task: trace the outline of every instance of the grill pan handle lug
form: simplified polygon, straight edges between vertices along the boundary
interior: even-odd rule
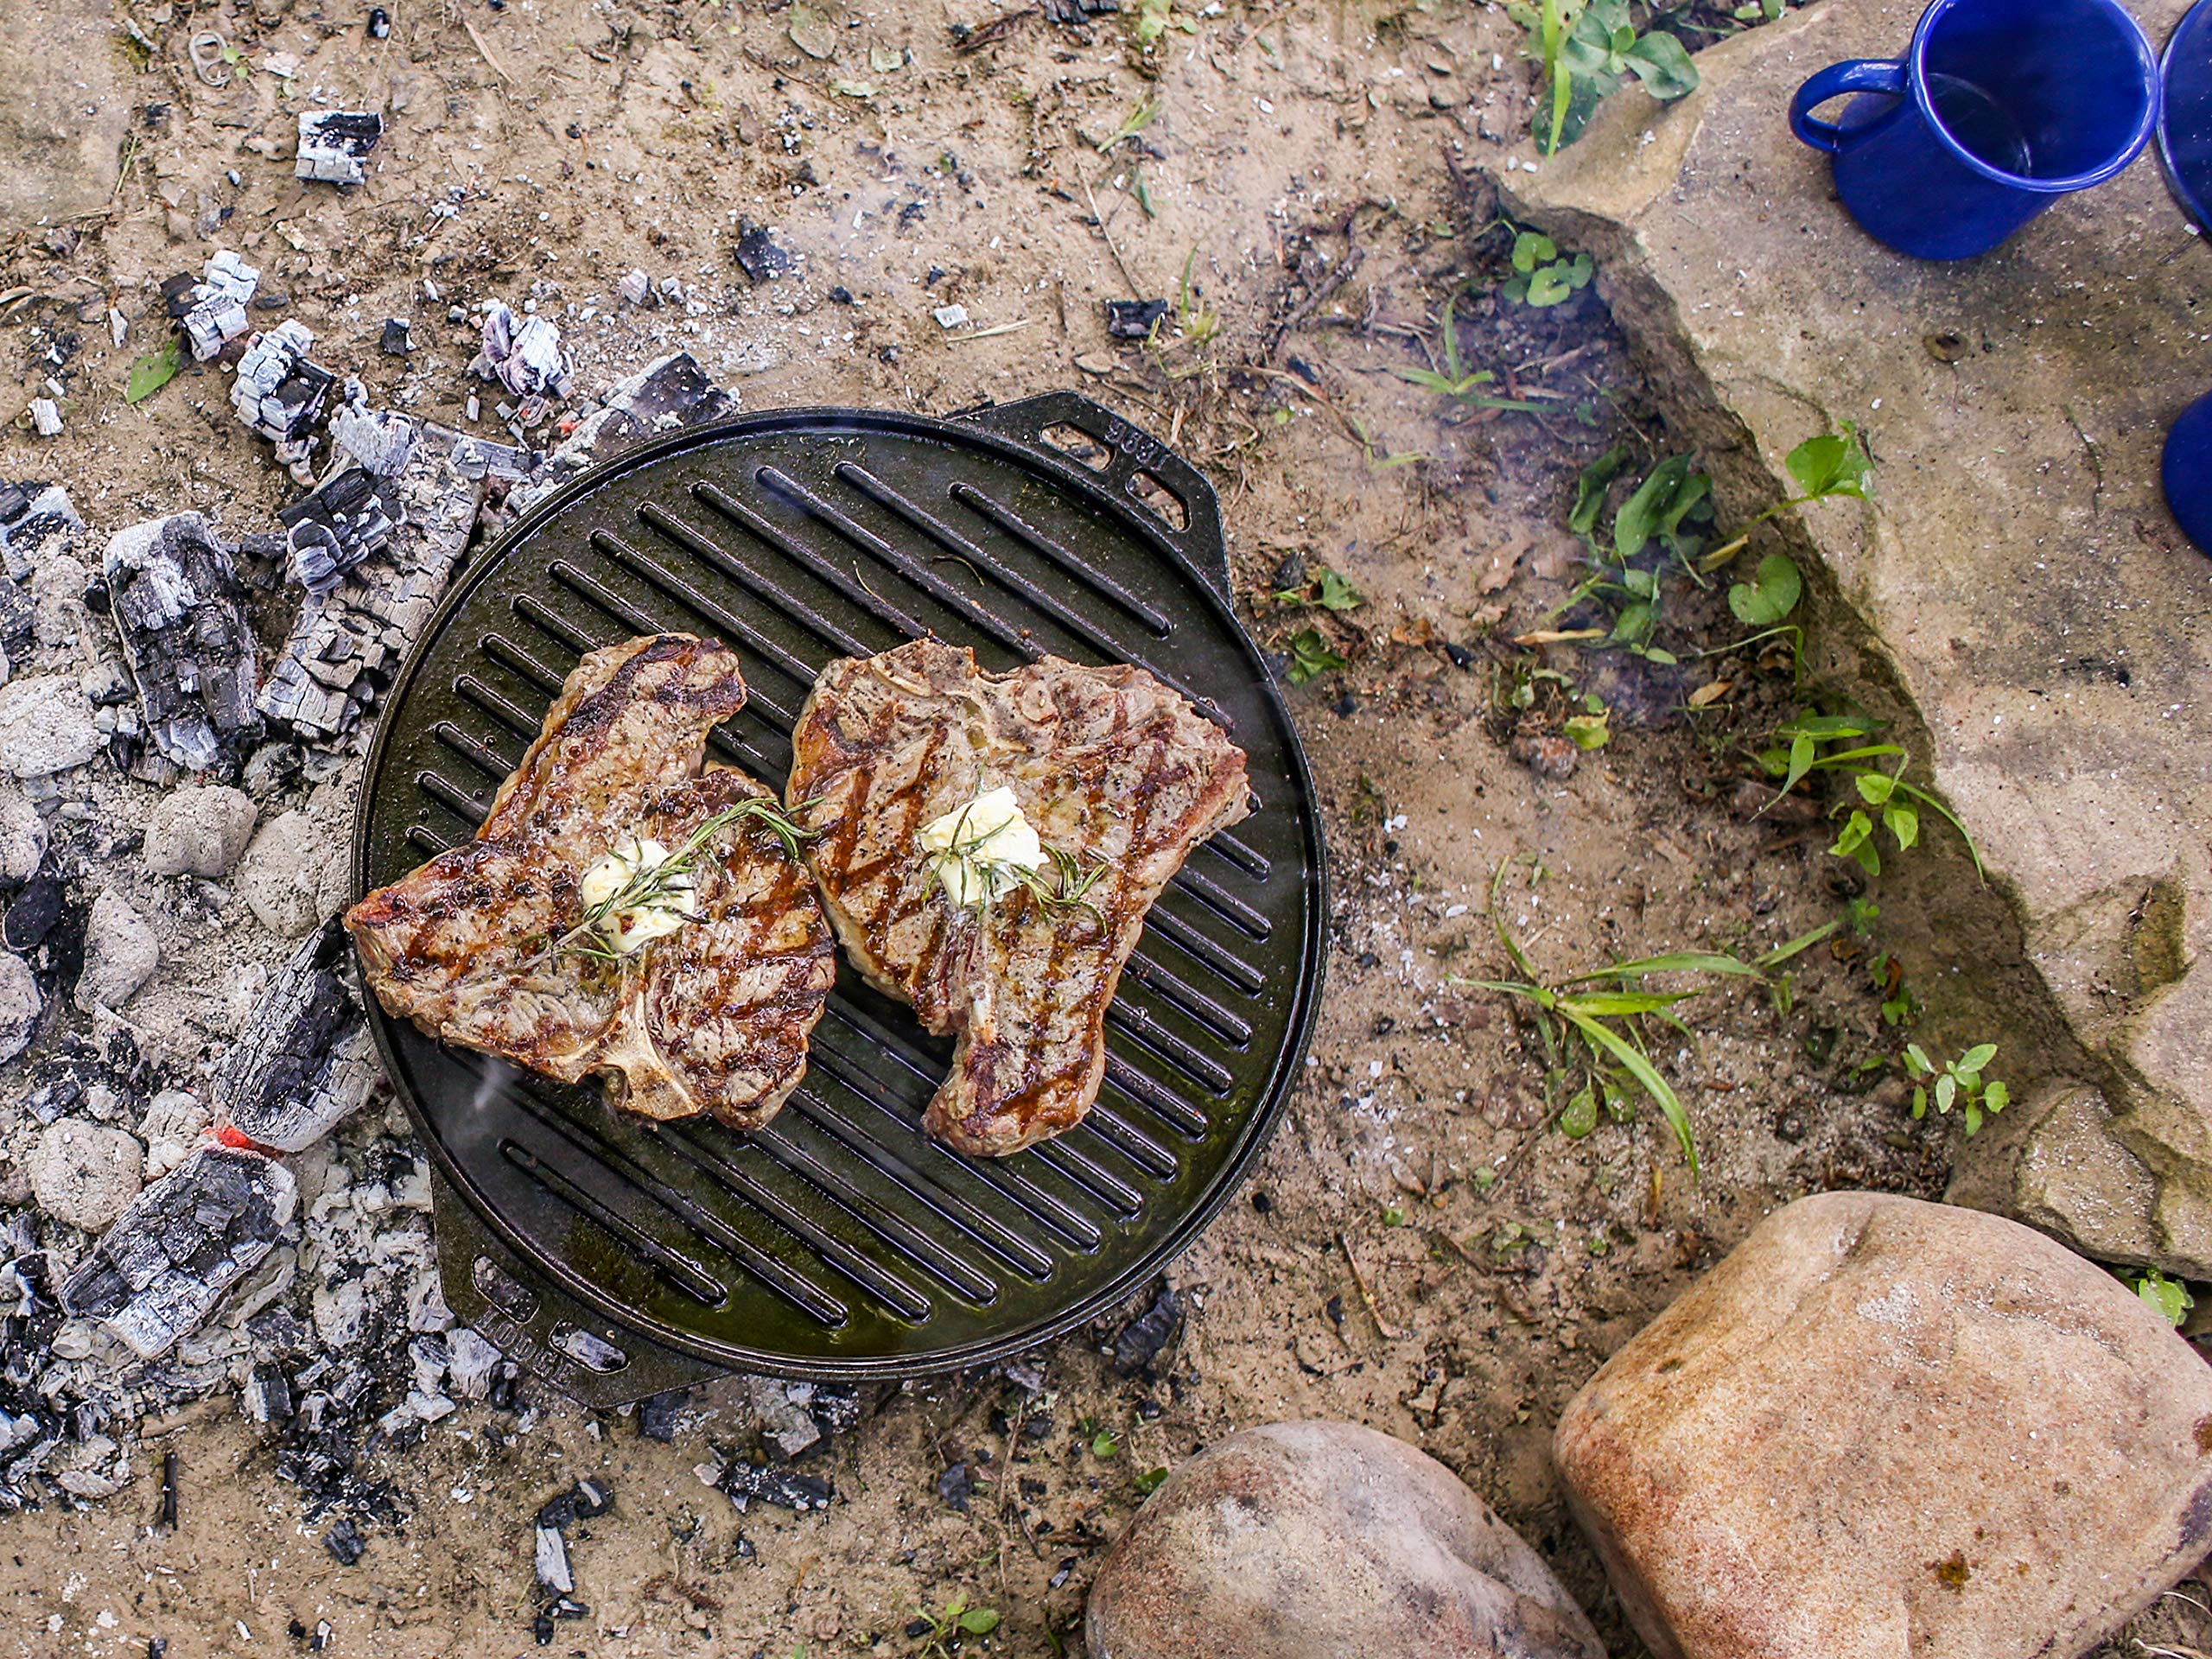
[[[589,1409],[608,1410],[671,1390],[694,1387],[728,1374],[727,1370],[649,1342],[627,1330],[613,1331],[588,1308],[553,1287],[489,1233],[441,1173],[433,1182],[433,1211],[441,1280],[446,1303],[458,1323],[468,1325],[525,1370]],[[612,1371],[600,1372],[571,1357],[556,1344],[563,1325],[611,1337],[627,1363]],[[484,1288],[486,1281],[512,1286],[511,1312]]]
[[[1186,562],[1227,600],[1233,600],[1225,540],[1216,491],[1202,474],[1162,442],[1088,397],[1065,391],[965,411],[956,416],[1012,440],[1039,456],[1092,474],[1143,515]],[[1073,428],[1103,448],[1109,457],[1102,472],[1090,468],[1044,435],[1058,427]],[[1179,505],[1184,523],[1179,526],[1146,498],[1147,491],[1163,493]]]

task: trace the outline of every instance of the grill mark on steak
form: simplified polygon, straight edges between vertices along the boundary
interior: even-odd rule
[[[745,693],[734,654],[721,644],[666,633],[588,653],[563,686],[515,772],[502,784],[479,835],[362,900],[346,917],[379,1002],[436,1039],[501,1056],[569,1083],[601,1073],[611,1103],[655,1119],[707,1114],[736,1128],[754,1128],[772,1116],[803,1074],[807,1041],[836,975],[834,944],[809,875],[766,827],[745,819],[721,828],[693,865],[692,922],[617,963],[553,948],[582,918],[582,874],[613,848],[637,836],[676,849],[714,812],[771,792],[735,769],[701,770],[709,732],[742,707]]]
[[[982,673],[971,652],[926,639],[872,658],[837,660],[823,671],[797,723],[789,798],[793,815],[820,835],[808,851],[837,934],[872,983],[911,1003],[925,1028],[958,1037],[950,1072],[928,1107],[925,1125],[958,1151],[1007,1154],[1072,1126],[1094,1101],[1105,1065],[1103,1017],[1148,910],[1194,845],[1249,811],[1243,753],[1181,697],[1135,668],[1086,668],[1050,658],[1001,676]],[[1043,905],[1019,887],[982,909],[951,906],[917,842],[920,828],[1001,783],[1008,786],[1046,845],[1105,867],[1084,897],[1098,913]]]

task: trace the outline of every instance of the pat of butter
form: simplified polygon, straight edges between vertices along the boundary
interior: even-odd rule
[[[633,953],[650,942],[671,934],[690,919],[689,909],[695,887],[688,872],[670,875],[650,899],[641,904],[609,910],[600,921],[600,929],[611,946],[622,954]],[[642,875],[655,870],[670,858],[667,849],[652,839],[634,839],[622,843],[593,864],[580,880],[579,895],[588,913],[613,901]]]
[[[1043,845],[1009,788],[1001,785],[977,795],[974,799],[932,821],[919,832],[918,842],[952,904],[966,906],[986,904],[1001,897],[1017,883],[1014,870],[1038,871],[1046,861]]]

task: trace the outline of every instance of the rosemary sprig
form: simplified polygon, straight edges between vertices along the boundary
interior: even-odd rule
[[[806,830],[784,815],[772,797],[754,797],[711,814],[699,823],[674,850],[657,864],[635,870],[619,890],[587,909],[580,922],[550,946],[548,953],[556,961],[571,954],[618,964],[624,954],[601,939],[606,920],[624,912],[651,907],[671,907],[664,902],[680,893],[686,896],[687,908],[678,912],[684,922],[702,919],[687,907],[695,869],[711,842],[727,827],[747,820],[755,821],[780,842],[789,857],[798,860],[802,842],[812,839],[817,832]]]
[[[1049,912],[1070,911],[1085,913],[1103,932],[1105,926],[1103,915],[1085,896],[1111,866],[1102,857],[1085,866],[1075,855],[1058,847],[1045,847],[1058,880],[1058,887],[1048,885],[1040,871],[979,852],[997,832],[994,830],[963,839],[973,802],[963,809],[946,851],[935,858],[965,863],[981,880],[985,895],[976,908],[983,912],[1004,889],[1019,886],[1040,908]]]

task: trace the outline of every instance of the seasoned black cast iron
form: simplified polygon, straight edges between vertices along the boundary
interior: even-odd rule
[[[444,1047],[371,1009],[384,1064],[446,1178],[437,1217],[446,1296],[455,1314],[561,1389],[591,1404],[618,1403],[732,1369],[829,1379],[898,1377],[1006,1357],[1127,1299],[1223,1206],[1263,1147],[1301,1061],[1319,993],[1325,910],[1321,833],[1298,739],[1255,648],[1233,617],[1214,492],[1186,463],[1092,403],[1058,394],[945,422],[894,413],[802,410],[751,416],[656,441],[573,481],[522,520],[449,593],[399,677],[370,755],[354,848],[357,892],[387,883],[474,830],[582,652],[639,633],[672,629],[718,637],[739,652],[752,695],[712,751],[779,787],[790,765],[789,729],[821,666],[934,633],[1002,670],[1043,654],[1143,665],[1221,719],[1248,753],[1259,810],[1198,849],[1152,914],[1110,1013],[1108,1080],[1088,1121],[1057,1140],[1005,1160],[968,1161],[920,1134],[921,1113],[950,1051],[847,969],[817,1030],[804,1082],[768,1129],[742,1135],[702,1121],[658,1127],[612,1114],[597,1096]]]

